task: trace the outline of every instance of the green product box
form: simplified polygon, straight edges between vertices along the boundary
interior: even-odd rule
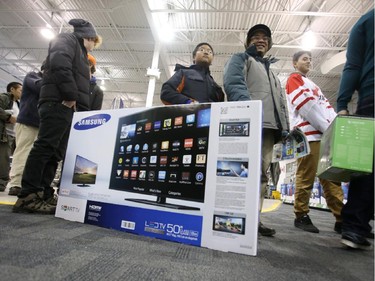
[[[350,176],[353,175],[367,174],[372,172],[374,152],[374,118],[351,116],[337,116],[325,133],[322,136],[318,169],[317,174],[319,178],[342,182],[346,182],[350,181]]]

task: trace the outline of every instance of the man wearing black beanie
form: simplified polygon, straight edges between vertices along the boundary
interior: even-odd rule
[[[100,38],[92,24],[82,19],[73,19],[68,22],[74,27],[74,33],[62,33],[49,43],[48,55],[45,62],[44,71],[38,106],[40,120],[39,133],[26,162],[21,183],[22,187],[17,201],[13,207],[13,212],[24,212],[50,214],[55,214],[56,204],[50,185],[54,178],[59,160],[64,158],[74,111],[82,111],[89,110],[89,90],[90,74],[87,53],[93,50],[95,46],[99,44]]]
[[[219,85],[214,80],[210,74],[209,66],[211,65],[214,55],[213,49],[209,43],[202,42],[195,47],[192,54],[194,64],[189,67],[186,67],[176,63],[175,74],[170,79],[163,84],[160,97],[162,102],[165,104],[188,104],[193,103],[216,102],[224,101],[224,93]]]

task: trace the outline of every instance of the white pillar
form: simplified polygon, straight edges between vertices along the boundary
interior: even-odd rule
[[[153,99],[155,91],[156,80],[160,78],[160,72],[158,68],[158,64],[160,51],[160,43],[156,41],[155,45],[152,63],[152,67],[147,69],[147,76],[149,76],[150,77],[147,95],[146,102],[146,107],[151,107],[153,102]]]

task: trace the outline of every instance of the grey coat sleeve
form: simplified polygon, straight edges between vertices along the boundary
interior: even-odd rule
[[[245,53],[237,53],[232,56],[226,64],[224,68],[224,75],[223,80],[225,92],[226,92],[228,101],[236,101],[249,100],[251,99],[249,94],[247,85],[245,77],[245,68],[248,55]]]

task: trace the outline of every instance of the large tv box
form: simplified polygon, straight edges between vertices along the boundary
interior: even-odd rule
[[[351,175],[358,175],[371,173],[373,168],[374,146],[374,119],[369,117],[347,116],[337,116],[325,133],[322,136],[318,169],[317,174],[319,178],[342,182],[349,182]]]

